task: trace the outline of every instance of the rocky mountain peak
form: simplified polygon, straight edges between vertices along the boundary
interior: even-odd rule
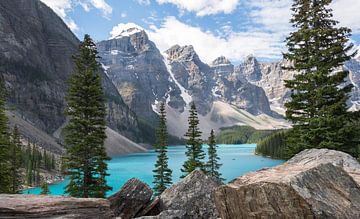
[[[188,45],[184,46],[174,45],[169,49],[164,52],[168,55],[168,59],[169,59],[173,61],[177,61],[181,62],[186,61],[192,61],[199,58],[192,45]]]
[[[118,28],[115,33],[115,30],[112,34],[113,36],[109,39],[118,39],[124,37],[129,37],[132,35],[137,34],[135,33],[145,32],[143,28],[133,23],[129,23],[125,24],[121,24],[117,26]]]
[[[211,63],[211,65],[209,66],[214,67],[219,66],[223,66],[232,65],[230,61],[224,56],[221,56],[217,58]]]
[[[249,81],[257,81],[261,79],[262,75],[259,62],[257,60],[253,55],[248,55],[250,56],[247,56],[242,64],[240,64],[239,68],[240,70]]]

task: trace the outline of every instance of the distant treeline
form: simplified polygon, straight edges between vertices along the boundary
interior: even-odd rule
[[[216,138],[217,143],[222,144],[241,144],[252,143],[256,143],[275,132],[277,131],[275,130],[256,130],[255,128],[248,126],[231,126],[233,127],[221,128],[219,133]]]
[[[265,156],[268,156],[272,158],[279,159],[287,159],[288,157],[286,142],[286,135],[288,131],[289,130],[282,130],[271,134],[263,139],[259,142],[258,141],[255,153],[258,154]]]

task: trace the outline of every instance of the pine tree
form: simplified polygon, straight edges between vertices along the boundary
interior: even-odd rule
[[[223,165],[219,163],[219,161],[220,159],[217,154],[217,147],[214,132],[212,129],[209,137],[208,140],[208,161],[206,165],[207,170],[206,173],[211,176],[214,177],[218,178],[219,180],[223,180],[225,179],[221,178],[221,174],[219,171],[220,167]]]
[[[165,103],[161,101],[160,108],[160,112],[159,124],[156,135],[157,139],[157,143],[155,147],[157,154],[158,152],[157,160],[155,165],[155,169],[153,170],[154,174],[154,190],[156,196],[160,195],[168,186],[172,184],[172,170],[168,167],[167,144],[168,136],[166,122],[166,118]]]
[[[56,165],[55,156],[56,155],[52,154],[51,159],[51,169],[54,170],[56,169]]]
[[[11,184],[10,189],[10,193],[16,194],[20,191],[22,183],[21,166],[22,168],[22,155],[21,150],[22,144],[20,139],[20,135],[17,126],[15,126],[11,137],[10,152],[10,157],[9,155],[10,161],[10,182]]]
[[[354,45],[348,43],[351,30],[343,27],[335,27],[339,23],[332,19],[332,10],[328,8],[332,0],[295,0],[291,10],[294,12],[291,22],[296,30],[287,39],[288,52],[283,57],[291,62],[291,66],[287,66],[286,69],[298,72],[295,76],[293,80],[286,80],[286,87],[291,89],[291,101],[285,104],[287,109],[286,116],[293,124],[293,129],[288,134],[288,146],[287,151],[289,158],[303,149],[314,147],[319,148],[327,148],[341,150],[356,156],[358,152],[357,143],[353,141],[355,133],[351,127],[349,114],[346,105],[352,86],[344,84],[349,71],[342,69],[344,62],[350,59],[354,54],[348,55]]]
[[[48,183],[44,181],[41,185],[41,193],[39,194],[43,195],[47,195],[50,194],[49,187],[48,188]]]
[[[202,170],[202,171],[206,172],[206,169],[203,160],[205,158],[205,154],[202,148],[202,141],[200,138],[202,133],[201,132],[198,126],[199,125],[199,121],[196,108],[195,103],[191,103],[190,114],[188,119],[189,125],[187,133],[185,134],[187,151],[185,153],[187,157],[187,161],[183,164],[183,168],[181,170],[184,174],[180,177],[183,178],[192,172],[193,170],[198,169]]]
[[[111,159],[107,156],[104,145],[106,137],[105,133],[106,123],[105,119],[106,113],[104,102],[104,94],[101,83],[101,78],[99,72],[99,65],[96,59],[98,54],[95,43],[92,40],[89,35],[85,35],[84,40],[79,47],[78,55],[74,56],[75,66],[75,71],[71,78],[68,92],[66,99],[68,106],[66,112],[70,119],[69,123],[65,128],[65,142],[67,150],[67,154],[65,158],[66,174],[69,178],[70,182],[66,187],[66,192],[75,197],[105,197],[106,192],[112,188],[106,184],[107,168],[106,161]]]
[[[11,189],[10,186],[11,182],[11,178],[9,166],[9,154],[10,142],[7,124],[9,122],[5,113],[6,107],[5,109],[6,99],[6,92],[3,80],[0,76],[0,193],[9,193]]]

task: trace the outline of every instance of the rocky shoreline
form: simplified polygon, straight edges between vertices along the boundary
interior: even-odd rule
[[[0,194],[0,218],[120,218],[124,219],[133,218],[153,219],[174,218],[291,218],[360,218],[360,164],[349,155],[342,152],[324,149],[312,149],[303,151],[290,160],[283,164],[272,168],[266,168],[240,177],[225,185],[215,179],[205,175],[200,171],[195,171],[179,182],[166,190],[158,197],[153,198],[153,192],[149,186],[137,179],[131,179],[116,193],[107,199],[81,199],[57,196],[13,195]]]

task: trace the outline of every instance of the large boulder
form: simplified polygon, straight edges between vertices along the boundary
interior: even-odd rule
[[[222,184],[220,181],[212,177],[207,176],[202,172],[198,170],[195,170],[178,183],[167,189],[159,197],[160,211],[175,210],[185,211],[184,215],[178,218],[218,218],[218,213],[215,207],[213,191]]]
[[[146,207],[150,203],[153,192],[149,186],[145,183],[135,178],[133,178],[128,181],[125,184],[120,190],[108,198],[110,202],[110,206],[113,211],[116,217],[120,217],[123,219],[128,219],[133,218]]]
[[[355,159],[348,155],[340,152],[323,149],[315,149],[302,152],[284,164],[273,168],[265,169],[250,173],[238,178],[226,185],[219,187],[215,193],[215,202],[221,218],[223,219],[232,218],[360,218],[360,188],[358,184],[354,179],[347,171],[351,170],[356,173],[359,171],[359,165]]]
[[[344,170],[351,176],[353,177],[356,182],[360,185],[360,166],[359,162],[350,155],[346,153],[338,151],[326,149],[308,149],[303,151],[296,155],[285,163],[307,167],[315,166],[319,164],[331,163],[335,166],[341,167]]]
[[[77,198],[56,196],[22,195],[14,195],[0,194],[0,218],[55,218],[67,219],[78,218],[114,218],[113,212],[111,211],[109,201],[105,199],[91,198]]]

